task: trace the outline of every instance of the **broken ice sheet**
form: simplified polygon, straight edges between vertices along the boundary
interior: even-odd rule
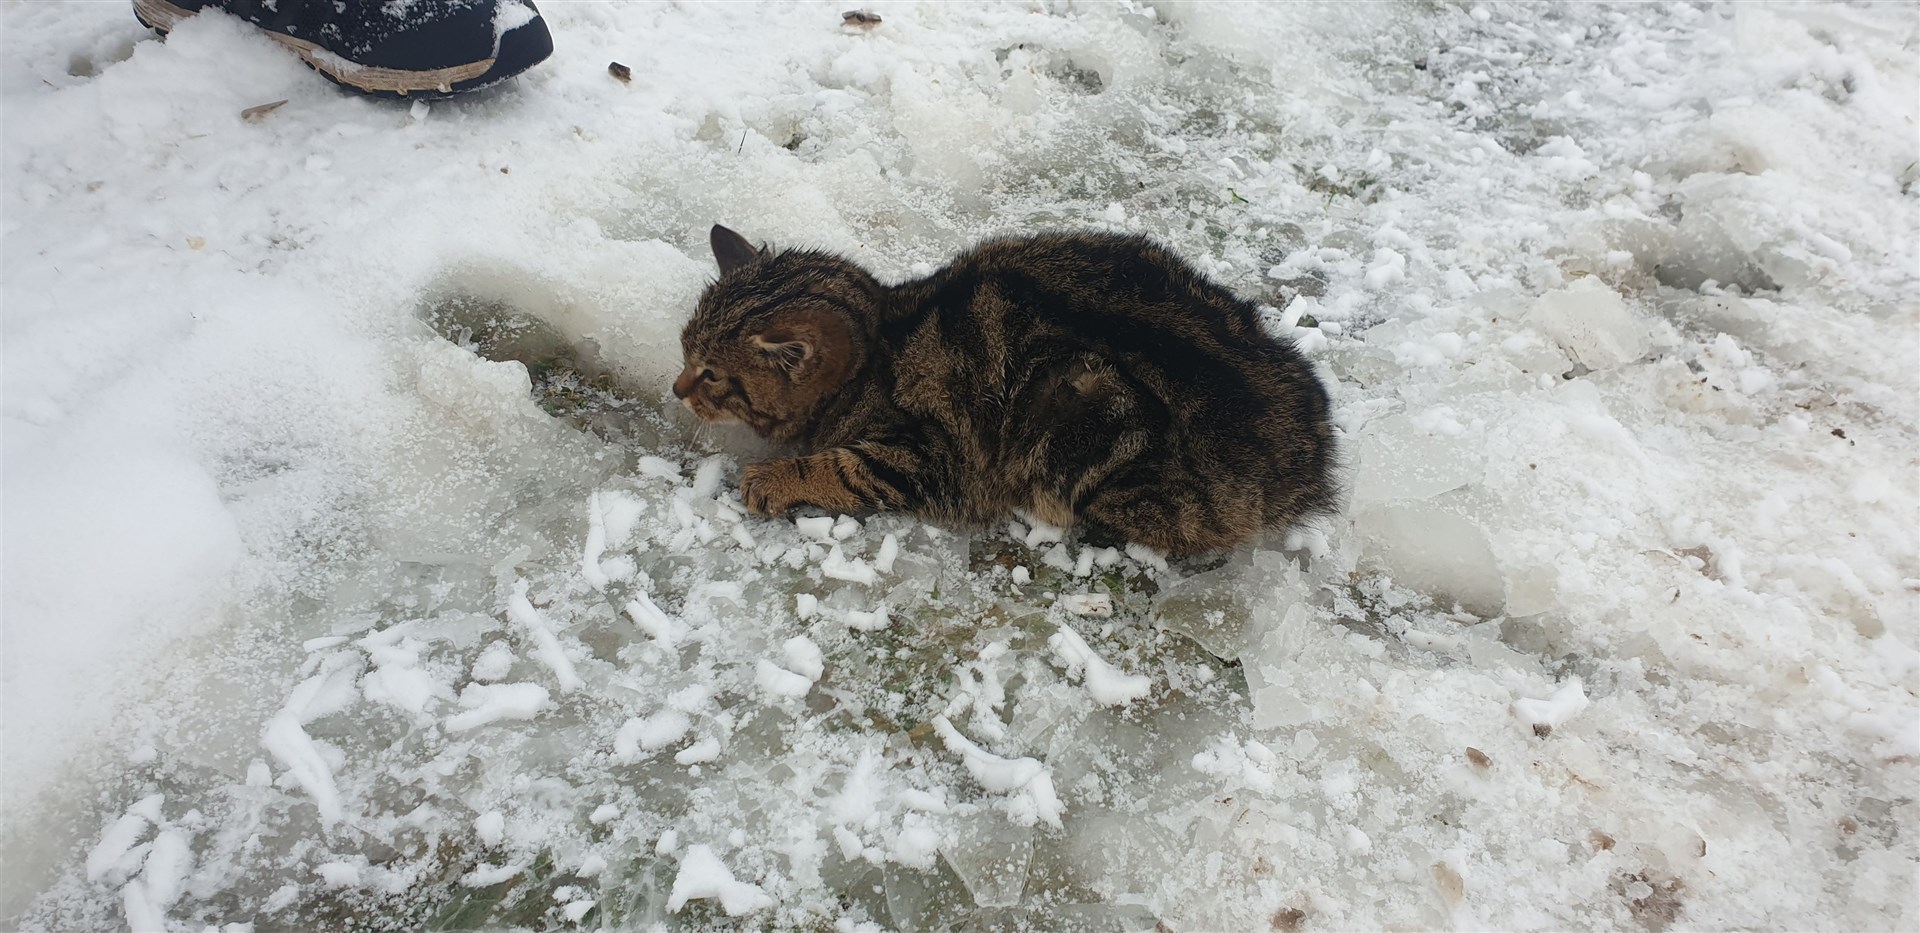
[[[1482,617],[1500,614],[1505,600],[1505,581],[1487,534],[1457,496],[1373,506],[1359,511],[1355,518],[1355,534],[1363,543],[1363,562],[1382,569],[1397,583],[1434,596],[1444,604],[1455,603]]]
[[[1396,414],[1370,421],[1354,447],[1353,503],[1356,508],[1383,502],[1426,499],[1477,481],[1485,476],[1483,446],[1472,437],[1418,425],[1409,414]]]
[[[951,829],[952,841],[942,846],[941,853],[978,905],[985,907],[1010,907],[1020,904],[1026,884],[1028,864],[1032,856],[1035,830],[1008,822],[995,814],[976,812]]]
[[[1555,340],[1579,362],[1592,370],[1605,370],[1636,360],[1645,355],[1650,346],[1647,329],[1614,290],[1596,277],[1588,276],[1577,280],[1568,286],[1542,295],[1525,318]]]
[[[1286,602],[1307,597],[1308,593],[1299,567],[1279,552],[1258,549],[1235,552],[1224,565],[1203,572],[1169,579],[1155,598],[1152,613],[1158,625],[1190,638],[1215,657],[1230,661],[1238,658],[1246,645],[1249,606],[1267,600]]]

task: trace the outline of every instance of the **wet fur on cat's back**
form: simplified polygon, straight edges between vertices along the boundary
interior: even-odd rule
[[[687,366],[673,388],[697,414],[710,420],[742,420],[765,437],[793,445],[801,456],[749,465],[741,484],[749,506],[774,515],[804,504],[835,511],[904,510],[938,523],[983,527],[1020,510],[1058,526],[1086,523],[1175,555],[1226,548],[1331,507],[1334,445],[1327,393],[1304,356],[1263,329],[1257,310],[1147,238],[1100,233],[1055,233],[988,240],[928,277],[887,286],[847,259],[813,251],[756,249],[725,227],[715,227],[711,239],[721,269],[682,334]]]

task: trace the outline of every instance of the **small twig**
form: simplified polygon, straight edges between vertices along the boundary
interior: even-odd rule
[[[243,109],[240,115],[244,121],[258,123],[268,114],[288,103],[287,98]]]

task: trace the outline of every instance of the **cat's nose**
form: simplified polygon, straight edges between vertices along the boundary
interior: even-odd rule
[[[699,372],[691,367],[687,367],[679,376],[673,384],[672,390],[676,398],[684,399],[690,395],[699,380]]]

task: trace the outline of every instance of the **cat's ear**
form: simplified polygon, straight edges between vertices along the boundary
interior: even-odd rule
[[[710,230],[710,245],[722,275],[728,274],[765,256],[764,251],[756,249],[744,236],[722,225],[716,224]]]
[[[791,379],[798,381],[810,380],[824,373],[831,377],[837,372],[842,375],[850,353],[850,335],[846,322],[837,315],[817,309],[805,309],[787,313],[770,323],[763,331],[748,338],[748,343],[783,369]]]
[[[818,336],[812,328],[777,325],[763,333],[752,336],[749,341],[755,348],[770,356],[790,374],[796,374],[805,363],[815,355],[818,343]]]

